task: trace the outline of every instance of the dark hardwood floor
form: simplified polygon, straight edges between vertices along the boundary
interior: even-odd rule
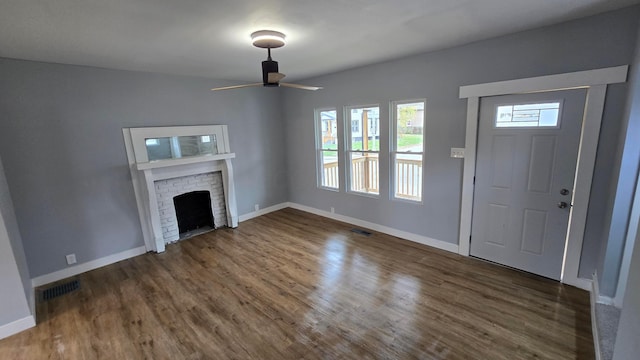
[[[80,275],[81,290],[37,305],[37,327],[0,341],[0,359],[518,359],[594,359],[588,292],[542,278],[376,233],[368,237],[349,231],[353,226],[291,209],[286,209],[241,223],[237,229],[221,229],[168,246],[164,254],[147,254]]]

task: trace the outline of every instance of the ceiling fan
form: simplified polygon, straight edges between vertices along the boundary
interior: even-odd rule
[[[262,62],[262,67],[263,83],[255,83],[222,87],[210,89],[214,91],[236,89],[240,88],[260,86],[269,87],[286,87],[313,91],[322,89],[322,87],[311,86],[279,82],[286,76],[279,72],[277,61],[272,60],[271,55],[271,49],[281,47],[285,44],[284,40],[285,34],[276,31],[266,30],[261,30],[251,34],[254,46],[261,48],[266,48],[268,52],[268,59]]]

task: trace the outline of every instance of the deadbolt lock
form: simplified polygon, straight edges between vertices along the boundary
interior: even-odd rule
[[[564,188],[560,190],[560,194],[563,195],[567,195],[571,192],[567,189],[564,189]]]

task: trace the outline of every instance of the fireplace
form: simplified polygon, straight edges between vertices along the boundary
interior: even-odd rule
[[[166,244],[179,240],[180,234],[207,226],[214,229],[222,226],[237,227],[238,221],[232,165],[231,161],[235,156],[229,149],[227,130],[226,125],[209,125],[207,126],[187,126],[152,128],[128,128],[123,130],[132,179],[145,243],[148,251],[164,252]],[[183,218],[181,207],[182,200],[192,196],[199,197],[195,200],[198,210],[187,211]],[[155,148],[164,145],[163,149]]]
[[[180,236],[190,231],[208,227],[215,228],[213,212],[212,214],[210,191],[193,191],[188,193],[182,194],[174,197],[173,200],[179,232]]]
[[[200,203],[204,210],[212,212],[208,219],[212,219],[210,226],[213,229],[228,225],[226,213],[226,205],[224,195],[222,174],[219,170],[218,172],[207,173],[191,175],[155,181],[154,184],[159,213],[163,239],[165,243],[171,243],[183,238],[190,237],[196,233],[182,235],[185,231],[180,228],[180,216],[175,199],[188,196],[187,194],[195,193],[200,194],[207,194],[207,201]],[[190,221],[192,220],[186,219],[182,221]],[[200,224],[201,227],[206,224]]]

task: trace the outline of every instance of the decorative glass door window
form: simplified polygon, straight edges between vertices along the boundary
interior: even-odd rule
[[[561,104],[559,101],[557,102],[521,104],[498,105],[496,108],[495,128],[532,127],[551,127],[555,128],[559,127]]]

